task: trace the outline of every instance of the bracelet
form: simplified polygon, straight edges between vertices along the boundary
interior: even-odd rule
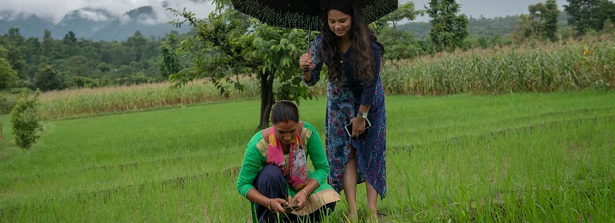
[[[267,209],[270,210],[272,209],[270,208],[272,199],[271,198],[268,202],[268,206]]]
[[[300,192],[303,192],[306,196],[306,198],[310,196],[307,194],[308,193],[303,190],[300,190]]]

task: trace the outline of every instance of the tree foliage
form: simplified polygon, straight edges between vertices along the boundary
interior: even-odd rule
[[[522,14],[516,28],[515,35],[516,41],[520,42],[529,38],[544,39],[548,39],[555,42],[558,38],[557,35],[557,31],[560,12],[555,0],[547,0],[546,5],[541,2],[534,4],[528,6],[529,14],[526,15]]]
[[[300,99],[311,98],[313,94],[302,84],[298,59],[305,48],[305,32],[300,30],[293,30],[267,26],[223,4],[220,8],[209,15],[207,19],[197,19],[192,12],[171,10],[175,14],[184,18],[173,22],[177,25],[187,24],[194,28],[195,35],[185,39],[179,44],[178,52],[189,59],[192,65],[190,68],[184,69],[170,77],[175,86],[180,87],[191,81],[209,75],[210,79],[223,95],[228,95],[228,84],[242,91],[241,76],[250,76],[255,73],[260,82],[261,98],[261,110],[259,128],[268,127],[270,111],[275,99],[284,99],[299,102]],[[274,89],[275,78],[280,85]]]
[[[62,89],[63,85],[61,76],[60,75],[54,68],[52,65],[46,65],[42,67],[41,68],[35,78],[35,82],[34,85],[39,89],[43,91],[56,90]]]
[[[463,47],[465,38],[469,35],[468,28],[469,20],[464,14],[458,15],[461,6],[454,0],[430,0],[429,7],[426,7],[426,11],[430,18],[431,28],[429,35],[435,51],[440,52],[444,50],[454,51],[456,48]]]
[[[12,126],[15,136],[15,141],[18,146],[24,149],[30,149],[35,142],[40,136],[36,133],[42,130],[42,127],[39,122],[36,106],[39,104],[38,100],[39,92],[37,92],[34,97],[29,97],[25,94],[20,98],[15,106],[11,112],[11,118]]]
[[[544,21],[545,37],[552,41],[557,41],[558,37],[557,36],[558,18],[560,14],[560,10],[559,10],[557,5],[556,0],[547,0],[545,5],[546,9],[546,11],[544,15]]]
[[[7,62],[5,58],[7,57],[7,50],[1,46],[0,47],[0,91],[9,89],[14,85],[17,78],[16,72],[13,70],[11,65]]]
[[[57,72],[62,74],[63,87],[71,88],[84,86],[77,84],[84,78],[96,80],[99,84],[90,86],[111,85],[120,85],[128,79],[136,79],[141,74],[146,74],[147,82],[165,81],[165,79],[159,68],[158,48],[160,47],[162,40],[148,39],[138,32],[123,42],[108,42],[104,41],[94,42],[90,40],[78,38],[78,34],[70,31],[61,39],[53,39],[50,31],[45,30],[43,39],[31,37],[26,39],[19,32],[19,28],[12,28],[5,34],[0,36],[0,45],[6,50],[4,59],[16,73],[18,78],[13,87],[20,88],[27,87],[35,90],[35,78],[41,68],[47,65],[52,65]]]
[[[600,31],[604,28],[604,24],[607,20],[614,21],[615,19],[615,3],[609,0],[568,0],[569,4],[564,6],[564,11],[570,16],[568,22],[569,25],[574,26],[577,31],[581,34],[583,34],[591,30]]]
[[[295,29],[286,29],[269,26],[253,20],[254,24],[254,41],[252,42],[254,49],[248,56],[249,59],[261,84],[261,108],[259,128],[266,128],[269,123],[269,118],[271,107],[274,103],[274,98],[278,100],[289,100],[299,103],[300,99],[311,99],[314,94],[302,82],[298,61],[301,54],[305,52],[306,46],[305,41],[306,32]],[[275,93],[273,84],[276,77],[279,84]]]
[[[164,79],[168,79],[169,75],[175,74],[179,72],[182,68],[179,58],[176,52],[174,46],[178,45],[178,40],[176,35],[172,33],[166,35],[166,39],[159,48],[159,53],[161,58],[160,69],[160,73]]]
[[[422,54],[422,50],[413,35],[407,32],[401,31],[397,29],[397,23],[405,19],[411,21],[417,18],[416,16],[425,14],[423,10],[415,10],[414,2],[409,2],[400,5],[397,10],[387,15],[376,22],[376,29],[378,33],[380,41],[386,46],[386,50],[385,59],[392,60],[396,60],[412,58]],[[392,23],[393,27],[389,28],[388,23]]]
[[[395,60],[407,59],[414,58],[421,55],[425,55],[425,50],[421,46],[418,40],[415,39],[411,33],[404,31],[396,31],[390,28],[384,28],[379,35],[379,39],[383,44],[386,48],[386,52],[383,59],[392,61]]]
[[[415,10],[415,6],[413,2],[407,2],[407,3],[399,5],[398,9],[388,14],[380,19],[380,21],[389,22],[391,22],[393,26],[393,30],[397,31],[397,23],[403,20],[406,19],[409,21],[415,20],[417,16],[422,15],[426,12],[423,10]]]
[[[233,10],[219,11],[215,11],[210,14],[207,19],[199,19],[195,17],[195,14],[184,9],[183,11],[171,10],[176,16],[184,17],[183,21],[178,20],[174,22],[177,26],[186,23],[195,29],[196,34],[183,40],[179,46],[178,52],[189,59],[192,67],[182,70],[176,74],[169,77],[176,87],[180,87],[196,79],[205,77],[209,77],[214,84],[220,91],[221,94],[228,96],[228,89],[224,83],[230,83],[239,90],[243,89],[238,75],[242,73],[249,73],[249,64],[244,55],[252,50],[250,43],[254,40],[252,35],[246,35],[248,27],[247,17],[243,17],[239,12]]]

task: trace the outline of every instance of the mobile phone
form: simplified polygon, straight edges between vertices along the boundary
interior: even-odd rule
[[[349,124],[344,127],[344,128],[348,135],[352,137],[352,127],[353,127],[352,123]],[[365,129],[369,129],[371,126],[371,122],[366,117],[366,125]]]

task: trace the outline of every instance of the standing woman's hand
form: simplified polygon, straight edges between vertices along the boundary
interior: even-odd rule
[[[362,134],[365,132],[366,120],[362,117],[356,117],[352,119],[351,118],[352,128],[352,137],[355,138],[360,137],[358,136]]]
[[[311,53],[311,49],[310,48],[309,52],[301,55],[300,58],[299,64],[302,70],[302,71],[306,72],[310,69],[313,69],[315,66],[312,59]]]

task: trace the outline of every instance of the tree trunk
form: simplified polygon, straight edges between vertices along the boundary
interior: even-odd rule
[[[260,79],[261,83],[261,97],[260,122],[257,130],[265,129],[265,128],[269,127],[269,121],[271,109],[273,105],[273,86],[274,74],[271,72],[267,72],[269,73],[262,74]]]

